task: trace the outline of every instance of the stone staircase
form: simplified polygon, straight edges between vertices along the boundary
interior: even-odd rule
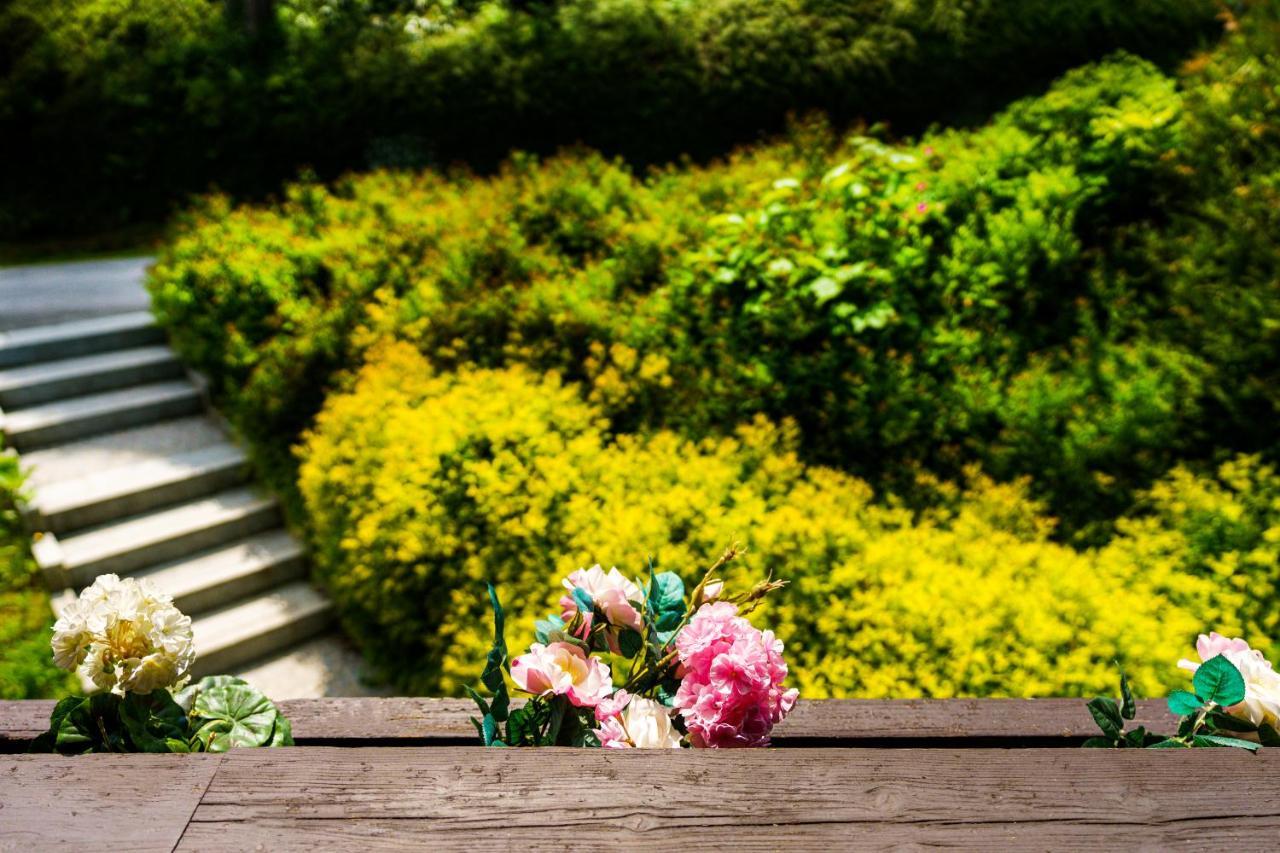
[[[18,451],[30,485],[29,524],[42,534],[34,552],[54,596],[55,611],[102,573],[149,577],[192,617],[198,658],[194,675],[233,672],[252,679],[275,698],[368,694],[355,675],[359,658],[332,632],[333,606],[306,581],[306,562],[301,546],[284,527],[276,500],[252,487],[247,458],[206,411],[202,397],[147,312],[134,312],[0,334],[0,425],[8,446]]]

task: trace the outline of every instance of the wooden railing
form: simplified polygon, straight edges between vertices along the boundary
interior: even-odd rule
[[[550,850],[732,848],[761,850],[960,844],[989,850],[1107,848],[1275,849],[1280,828],[1280,750],[1086,750],[1077,748],[1094,726],[1081,700],[804,701],[775,732],[777,749],[744,751],[628,751],[551,749],[486,749],[476,746],[464,701],[421,699],[333,699],[281,702],[295,726],[298,748],[235,751],[222,755],[102,755],[75,757],[17,755],[46,724],[49,702],[0,702],[0,780],[0,850],[546,849]],[[1159,701],[1140,703],[1137,723],[1165,732],[1176,724]]]

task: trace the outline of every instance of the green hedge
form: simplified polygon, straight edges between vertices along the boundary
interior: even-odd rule
[[[412,341],[439,369],[524,363],[580,383],[620,432],[667,426],[694,436],[721,433],[757,415],[798,423],[805,457],[844,468],[902,495],[928,500],[916,481],[921,471],[952,480],[974,461],[1002,479],[1026,475],[1069,533],[1101,541],[1134,494],[1180,460],[1262,449],[1276,347],[1274,336],[1232,338],[1197,319],[1201,290],[1163,267],[1164,233],[1183,234],[1215,196],[1201,196],[1179,160],[1230,140],[1202,138],[1183,103],[1205,85],[1191,77],[1185,92],[1147,62],[1123,56],[1070,73],[1044,96],[1016,103],[979,131],[940,131],[903,146],[856,134],[838,142],[822,125],[801,125],[784,144],[751,149],[713,167],[662,170],[646,178],[595,154],[514,159],[494,178],[379,173],[335,185],[295,184],[281,206],[233,208],[220,197],[193,213],[150,279],[156,309],[183,355],[214,378],[220,398],[287,488],[293,483],[288,450],[347,366],[359,365],[368,344],[389,335]],[[1268,210],[1260,204],[1239,241],[1262,271],[1277,251],[1261,237]],[[1265,274],[1240,281],[1265,310],[1253,323],[1275,316]],[[1221,251],[1205,232],[1196,251]]]
[[[0,698],[9,700],[59,697],[78,690],[74,678],[53,665],[50,643],[53,618],[48,594],[38,583],[35,564],[30,552],[30,542],[18,509],[24,479],[16,457],[0,448]]]
[[[1089,0],[1068,5],[1052,0],[732,0],[559,0],[545,3],[405,2],[398,0],[277,0],[274,24],[252,38],[215,3],[198,0],[12,0],[0,13],[0,38],[10,55],[0,66],[0,138],[6,139],[0,240],[100,230],[162,216],[185,195],[215,185],[238,194],[269,192],[306,165],[326,176],[369,165],[494,164],[513,148],[540,151],[579,141],[639,163],[707,156],[779,128],[788,110],[825,109],[840,119],[861,115],[914,128],[932,121],[969,119],[1075,65],[1121,47],[1169,64],[1217,29],[1212,0]]]

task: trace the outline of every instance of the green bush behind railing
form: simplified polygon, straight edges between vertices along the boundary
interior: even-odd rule
[[[1276,10],[1264,4],[1232,23],[1233,35],[1175,79],[1128,55],[1081,69],[975,130],[942,130],[899,145],[872,131],[839,139],[819,123],[799,124],[786,139],[705,167],[669,168],[646,175],[592,153],[513,158],[496,176],[378,173],[326,186],[296,183],[280,205],[239,208],[216,196],[191,214],[150,280],[157,311],[184,357],[213,377],[215,393],[291,501],[347,625],[376,663],[414,691],[456,690],[482,641],[474,584],[491,576],[508,585],[514,612],[541,612],[551,602],[527,599],[557,573],[598,559],[636,573],[650,552],[667,568],[688,573],[736,536],[793,585],[777,611],[808,695],[1083,694],[1108,688],[1110,659],[1121,658],[1145,693],[1168,686],[1173,674],[1137,662],[1167,659],[1207,625],[1265,641],[1273,636],[1278,542],[1274,423],[1278,413],[1280,144]],[[289,448],[312,426],[300,448],[301,491]]]
[[[252,36],[210,0],[13,0],[0,11],[0,38],[8,57],[0,66],[0,136],[5,142],[0,240],[100,231],[160,218],[187,194],[217,186],[237,194],[270,192],[308,166],[325,177],[372,165],[446,165],[458,160],[486,169],[516,148],[541,152],[578,141],[641,164],[712,155],[781,127],[787,112],[821,108],[842,119],[859,115],[917,128],[928,122],[972,119],[1072,66],[1122,48],[1171,64],[1217,29],[1211,0],[914,0],[549,0],[545,2],[408,2],[404,0],[276,0],[274,23]]]

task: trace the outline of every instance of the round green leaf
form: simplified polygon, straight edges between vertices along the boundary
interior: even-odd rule
[[[1173,714],[1180,717],[1195,713],[1201,708],[1202,702],[1194,695],[1187,691],[1178,690],[1173,692],[1167,700],[1169,709]]]
[[[1218,655],[1201,665],[1197,670],[1193,679],[1193,684],[1197,696],[1205,703],[1215,703],[1225,707],[1237,704],[1245,699],[1245,682],[1237,668],[1223,655]]]
[[[225,683],[200,691],[194,702],[193,715],[204,721],[197,731],[196,736],[208,751],[224,751],[229,748],[263,746],[271,739],[279,714],[276,708],[263,694],[246,684]]]

